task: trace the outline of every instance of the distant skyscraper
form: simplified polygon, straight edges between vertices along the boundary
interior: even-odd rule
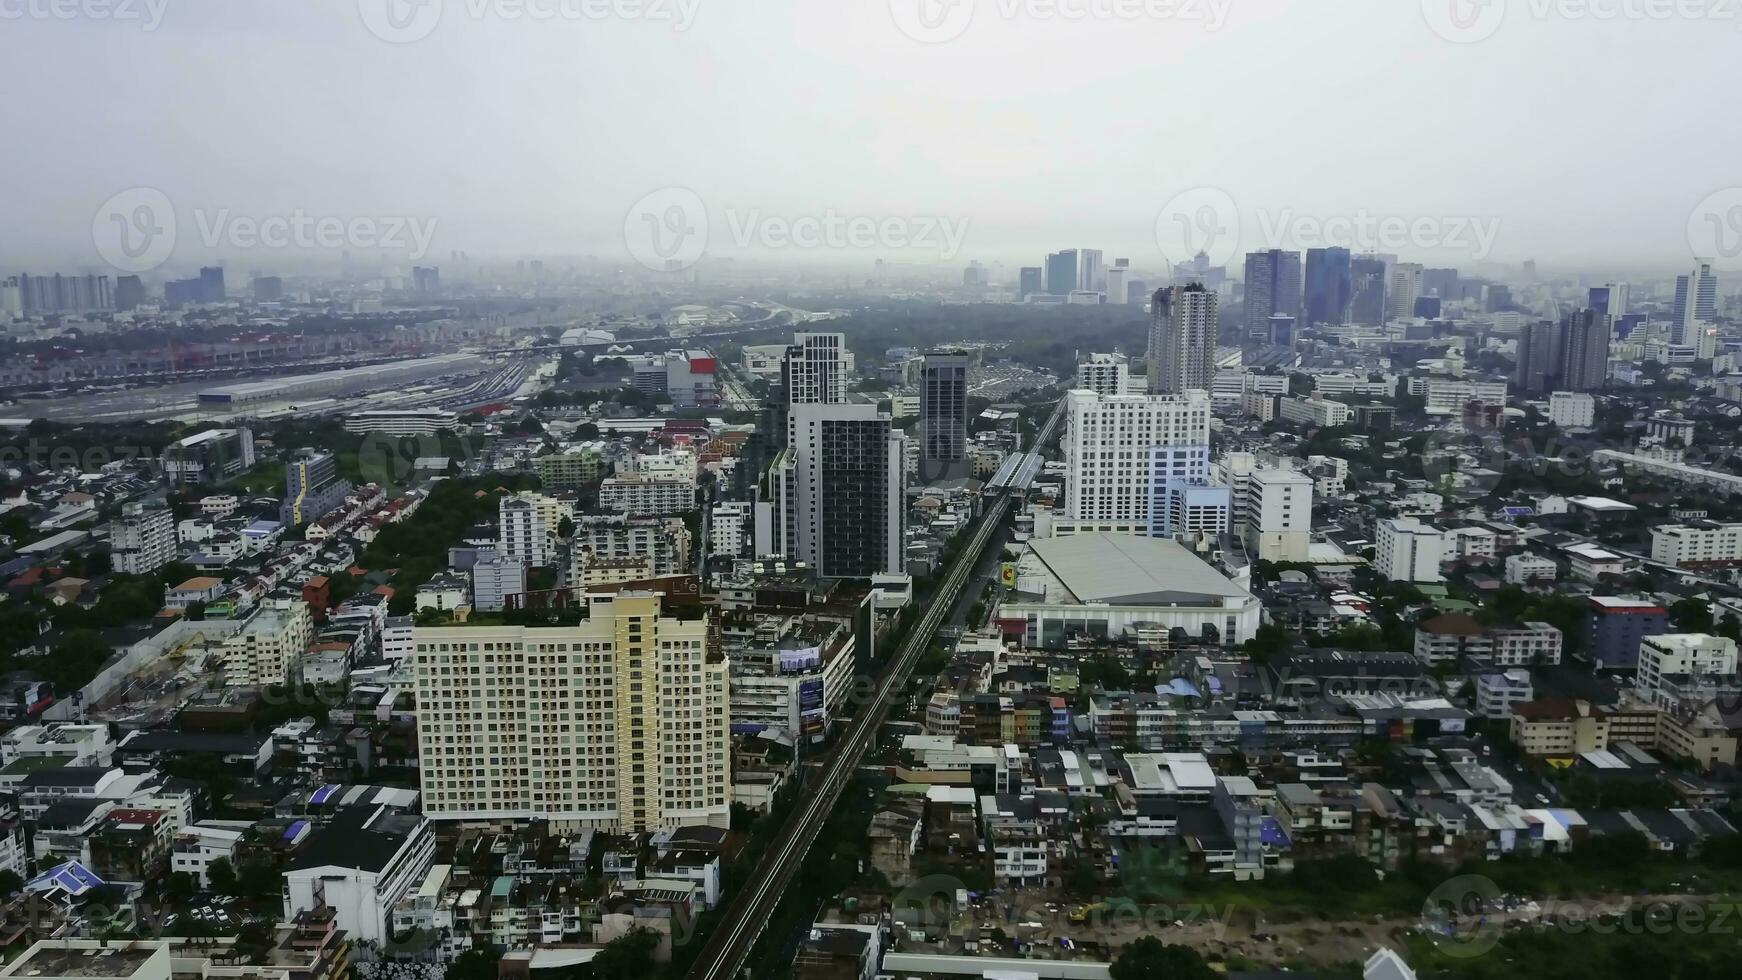
[[[1123,304],[1127,301],[1126,292],[1126,278],[1130,270],[1125,267],[1116,266],[1106,271],[1106,296],[1105,301],[1110,304]]]
[[[1300,253],[1273,249],[1266,251],[1249,253],[1246,257],[1245,272],[1245,327],[1247,339],[1260,339],[1268,343],[1270,319],[1274,314],[1294,318],[1299,316],[1302,283]]]
[[[1460,298],[1461,292],[1458,269],[1441,269],[1424,269],[1422,273],[1421,288],[1421,295],[1435,297],[1448,302]]]
[[[1570,312],[1564,319],[1562,374],[1559,390],[1586,392],[1600,390],[1605,386],[1608,373],[1608,355],[1611,332],[1609,317],[1594,310],[1588,309]]]
[[[1559,389],[1559,374],[1562,362],[1564,333],[1561,324],[1549,320],[1524,324],[1518,341],[1516,383],[1521,391],[1527,393],[1543,393]]]
[[[128,311],[133,310],[144,304],[146,297],[144,284],[138,275],[130,275],[117,277],[114,293],[115,308],[119,311]]]
[[[1306,257],[1304,281],[1304,307],[1301,325],[1305,330],[1320,325],[1341,325],[1348,321],[1352,291],[1351,254],[1347,248],[1332,247],[1308,250]]]
[[[1106,273],[1102,250],[1094,249],[1077,249],[1078,256],[1077,289],[1104,292],[1106,288]]]
[[[1076,250],[1072,249],[1048,255],[1046,263],[1046,292],[1051,295],[1068,296],[1072,291],[1081,288],[1078,284],[1079,258]]]
[[[1349,323],[1366,326],[1378,326],[1385,322],[1386,310],[1386,286],[1387,266],[1382,259],[1371,257],[1351,258],[1351,294],[1349,316]]]
[[[1389,318],[1410,318],[1414,316],[1415,301],[1421,294],[1423,267],[1417,264],[1400,263],[1392,266],[1388,274],[1386,310]]]
[[[1124,303],[1128,305],[1142,305],[1147,303],[1152,294],[1147,280],[1127,278],[1126,283],[1126,296]]]
[[[1602,389],[1607,381],[1610,319],[1594,310],[1584,309],[1570,312],[1557,321],[1541,321],[1524,325],[1518,345],[1517,385],[1524,393],[1542,393],[1554,391],[1590,392]]]
[[[1691,274],[1677,277],[1672,340],[1678,344],[1695,345],[1700,333],[1699,325],[1714,323],[1717,313],[1717,282],[1710,260],[1700,259]]]
[[[199,274],[201,303],[216,303],[225,301],[227,297],[224,274],[224,269],[220,267],[202,267]]]
[[[970,469],[967,451],[967,393],[970,356],[960,352],[927,353],[923,358],[920,401],[921,479],[928,481],[956,479],[968,476]]]
[[[844,403],[847,399],[848,376],[847,365],[848,351],[844,333],[801,333],[795,335],[794,344],[788,347],[783,365],[783,378],[788,405]]]
[[[1612,322],[1618,323],[1629,314],[1630,290],[1629,283],[1612,283],[1599,287],[1594,287],[1589,290],[1588,306],[1600,314],[1610,317]]]
[[[1026,299],[1028,296],[1045,292],[1044,271],[1043,267],[1021,267],[1019,273],[1019,299]]]
[[[1490,283],[1485,286],[1484,295],[1484,311],[1490,313],[1511,310],[1514,304],[1510,287],[1505,285]]]
[[[280,301],[283,297],[283,280],[278,277],[257,277],[252,282],[252,288],[255,301],[263,303]]]
[[[1148,389],[1150,394],[1182,394],[1192,390],[1209,390],[1214,374],[1218,327],[1216,294],[1198,283],[1159,289],[1152,299]]]
[[[65,276],[57,273],[51,276],[36,276],[21,274],[16,278],[19,291],[19,304],[24,315],[31,316],[60,313],[77,313],[110,310],[114,308],[109,276]]]
[[[413,267],[413,292],[419,296],[432,297],[439,295],[440,291],[440,277],[439,268],[433,267]]]

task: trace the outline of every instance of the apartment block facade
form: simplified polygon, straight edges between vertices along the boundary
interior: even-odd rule
[[[707,616],[681,616],[663,607],[659,592],[587,596],[588,619],[576,626],[545,628],[497,626],[418,629],[415,639],[421,786],[426,813],[434,820],[547,819],[554,828],[631,833],[667,827],[730,825],[728,666]]]

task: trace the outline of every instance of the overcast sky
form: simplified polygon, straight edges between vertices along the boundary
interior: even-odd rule
[[[474,255],[625,255],[626,218],[645,196],[675,186],[705,204],[709,255],[781,250],[781,223],[828,216],[897,221],[872,244],[783,250],[798,259],[1037,263],[1043,251],[1081,244],[1159,267],[1176,202],[1233,201],[1240,247],[1308,247],[1321,222],[1366,215],[1411,223],[1404,256],[1471,266],[1482,258],[1569,270],[1677,269],[1690,261],[1689,218],[1708,196],[1742,182],[1742,131],[1730,116],[1742,65],[1742,34],[1728,3],[1697,19],[1581,16],[1575,0],[1491,0],[1469,22],[1443,17],[1452,0],[1196,0],[1171,17],[1148,17],[1140,0],[1058,0],[1087,18],[1063,20],[1048,0],[984,0],[952,11],[945,0],[656,0],[643,18],[595,18],[597,0],[566,0],[571,16],[536,22],[513,0],[429,0],[402,22],[384,19],[386,0],[84,0],[86,15],[41,16],[43,6],[80,0],[0,0],[0,126],[8,135],[0,162],[7,203],[0,253],[6,271],[97,262],[92,218],[118,191],[153,187],[173,202],[179,233],[170,270],[231,247],[235,217],[375,217],[433,223],[432,261],[461,248]],[[136,5],[124,20],[101,16],[110,1]],[[1605,12],[1646,0],[1594,0]],[[265,269],[276,256],[256,252],[245,263]],[[947,4],[916,20],[913,4]],[[1458,226],[1495,231],[1485,244]],[[542,10],[565,0],[524,0]]]

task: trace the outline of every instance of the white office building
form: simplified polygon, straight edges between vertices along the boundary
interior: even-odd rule
[[[1315,483],[1313,478],[1296,470],[1264,469],[1253,472],[1247,485],[1246,515],[1248,523],[1244,541],[1248,552],[1259,560],[1277,562],[1302,562],[1308,560],[1310,553],[1313,499]]]
[[[325,906],[335,910],[338,925],[350,940],[384,944],[391,940],[391,917],[393,909],[427,873],[435,854],[435,838],[427,818],[384,806],[357,805],[342,810],[290,859],[283,873],[284,918]]]
[[[1067,517],[1076,520],[1135,522],[1148,523],[1156,535],[1165,536],[1171,531],[1167,512],[1168,486],[1209,487],[1209,429],[1211,406],[1207,391],[1192,391],[1182,395],[1100,395],[1088,390],[1075,390],[1067,394],[1065,446]]]
[[[1738,683],[1738,644],[1729,638],[1703,634],[1664,634],[1645,637],[1640,641],[1635,691],[1645,701],[1661,708],[1702,707],[1715,698],[1735,697],[1740,689]]]
[[[749,557],[745,553],[753,539],[753,505],[747,502],[723,501],[715,504],[710,514],[709,529],[709,554],[715,558]]]
[[[492,554],[477,561],[471,568],[472,603],[474,610],[481,612],[494,612],[503,610],[509,596],[525,595],[527,588],[527,566],[523,561]]]
[[[1742,523],[1721,523],[1708,521],[1687,525],[1668,525],[1652,528],[1652,560],[1679,567],[1718,566],[1742,563]]]
[[[121,574],[147,575],[175,560],[177,553],[177,533],[174,517],[166,507],[139,503],[124,504],[121,518],[110,524],[110,541],[113,571]]]
[[[1549,416],[1554,425],[1560,428],[1589,428],[1595,424],[1595,398],[1589,393],[1563,391],[1551,392],[1549,403]]]
[[[1395,581],[1435,583],[1443,580],[1440,568],[1444,555],[1445,537],[1442,532],[1413,518],[1393,518],[1379,522],[1377,529],[1376,552],[1376,569],[1386,580]]]

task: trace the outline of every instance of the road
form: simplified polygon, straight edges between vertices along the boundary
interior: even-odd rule
[[[721,927],[713,933],[690,970],[691,980],[728,980],[736,976],[867,751],[871,748],[890,704],[904,690],[911,670],[956,606],[963,588],[975,579],[975,572],[989,544],[1002,541],[1001,528],[1016,497],[1008,489],[989,504],[967,547],[962,550],[921,617],[879,681],[871,701],[853,717],[835,751],[826,757],[819,774],[806,787],[811,791],[725,911]],[[1063,416],[1062,400],[1035,442],[1036,447],[1047,445]]]

